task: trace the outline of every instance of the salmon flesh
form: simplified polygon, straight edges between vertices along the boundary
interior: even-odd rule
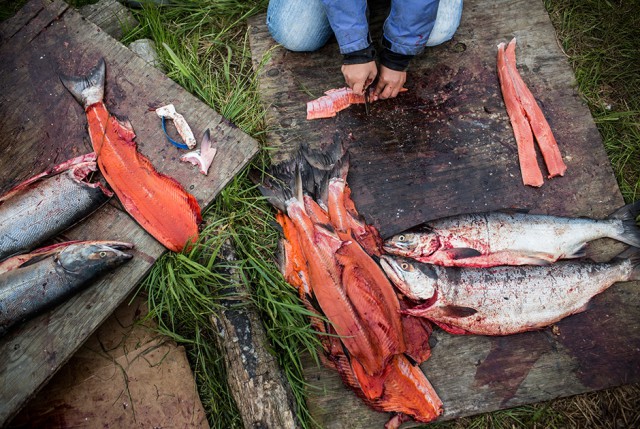
[[[459,215],[428,222],[392,237],[384,243],[384,249],[391,254],[413,258],[422,262],[448,266],[471,267],[489,267],[501,265],[542,265],[552,263],[559,259],[575,258],[584,256],[587,242],[605,237],[617,240],[636,247],[640,247],[640,230],[634,221],[640,210],[640,201],[623,207],[611,214],[607,219],[601,220],[530,214],[519,212],[491,212]]]
[[[101,241],[63,243],[45,250],[35,251],[35,258],[25,258],[22,263],[12,266],[0,275],[0,336],[14,325],[32,317],[61,302],[66,298],[87,286],[98,276],[115,268],[133,256],[122,251],[134,247],[128,243]]]
[[[102,174],[115,193],[127,212],[150,234],[171,251],[180,252],[189,241],[194,242],[198,237],[198,225],[202,220],[199,206],[194,196],[190,194],[174,179],[157,171],[150,161],[138,151],[134,141],[135,135],[130,123],[120,121],[109,113],[103,101],[103,96],[106,68],[105,63],[102,58],[95,68],[85,77],[73,77],[61,76],[62,83],[83,106],[87,115],[89,134],[94,150],[98,157],[98,165]]]
[[[98,182],[90,183],[91,173],[97,170],[95,152],[71,159],[19,184],[0,197],[0,261],[13,255],[27,252],[46,240],[56,235],[83,219],[104,204],[113,194]]]
[[[444,267],[421,263],[410,259],[385,255],[381,260],[383,268],[394,284],[407,296],[418,301],[418,305],[404,311],[408,314],[427,318],[449,332],[456,334],[504,335],[544,328],[570,315],[583,311],[592,297],[602,292],[617,282],[640,279],[640,249],[631,248],[609,263],[597,263],[585,260],[577,261],[563,261],[547,266],[528,266],[524,267],[504,266],[485,269],[475,268]]]

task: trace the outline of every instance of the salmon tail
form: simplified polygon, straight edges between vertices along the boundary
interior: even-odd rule
[[[273,206],[286,213],[286,201],[290,200],[294,195],[296,168],[295,163],[289,162],[272,165],[266,172],[259,172],[255,170],[251,172],[250,177],[253,182],[258,184],[258,188],[262,194]]]
[[[613,259],[619,261],[630,260],[632,267],[627,279],[624,281],[636,281],[640,280],[640,249],[635,247],[629,247],[623,251]]]
[[[608,219],[617,219],[623,221],[623,233],[618,237],[614,238],[636,248],[640,248],[640,229],[636,223],[636,219],[640,213],[640,200],[624,206],[609,215]]]
[[[93,69],[86,76],[69,76],[61,74],[58,76],[63,84],[80,104],[86,109],[88,107],[103,100],[106,71],[106,65],[103,57],[101,58]]]
[[[334,138],[332,143],[323,150],[315,150],[305,147],[301,148],[301,157],[307,173],[307,181],[305,181],[305,191],[314,197],[314,199],[326,207],[328,196],[328,186],[331,179],[337,177],[341,178],[345,180],[348,173],[349,163],[348,153],[340,138]]]

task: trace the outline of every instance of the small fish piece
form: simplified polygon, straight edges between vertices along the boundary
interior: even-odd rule
[[[402,257],[383,255],[381,261],[384,270],[398,288],[412,298],[421,300],[421,304],[404,311],[408,314],[427,318],[448,332],[456,334],[506,335],[544,328],[568,316],[586,310],[589,300],[615,283],[640,279],[640,249],[630,248],[608,263],[597,263],[589,261],[562,261],[552,265],[520,267],[504,266],[487,269],[471,268],[452,268],[426,264]]]
[[[99,182],[91,183],[89,178],[97,169],[95,153],[89,153],[64,162],[19,184],[0,197],[0,260],[31,250],[39,244],[61,232],[85,218],[108,200],[113,194]]]
[[[202,219],[199,205],[195,197],[189,193],[174,179],[157,171],[148,158],[137,151],[137,146],[134,140],[135,134],[129,122],[121,122],[110,114],[103,101],[106,66],[102,58],[87,76],[79,77],[60,76],[61,81],[76,99],[84,108],[87,115],[89,133],[93,147],[98,156],[98,165],[102,174],[115,193],[127,212],[150,234],[171,251],[179,252],[190,242],[196,241],[199,235],[198,226]]]
[[[29,259],[21,265],[13,267],[0,275],[0,336],[14,325],[34,316],[50,307],[55,305],[87,286],[96,278],[102,274],[112,270],[124,262],[132,258],[132,255],[122,251],[133,248],[133,244],[111,241],[88,241],[62,244],[52,251],[38,251],[36,257]]]
[[[196,140],[190,127],[186,121],[183,115],[177,112],[173,104],[168,104],[168,105],[157,108],[155,113],[161,118],[167,118],[173,120],[175,126],[178,133],[181,137],[188,149],[193,149],[196,145]]]
[[[506,60],[505,47],[504,43],[498,44],[497,63],[497,69],[502,93],[506,108],[513,130],[518,150],[519,163],[521,171],[522,180],[525,185],[536,187],[542,186],[544,182],[542,174],[537,162],[532,131],[524,110],[518,98],[515,86],[510,74]]]
[[[324,96],[322,96],[317,99],[307,102],[307,120],[335,117],[338,112],[345,109],[353,104],[364,104],[368,106],[369,102],[377,101],[379,97],[375,94],[373,86],[364,91],[368,91],[368,101],[363,94],[355,94],[352,89],[348,87],[333,89],[326,91]],[[407,88],[402,88],[399,92],[406,92]]]
[[[454,216],[427,222],[389,239],[384,243],[384,250],[391,254],[413,258],[422,262],[447,266],[470,267],[489,267],[501,265],[545,265],[557,260],[584,257],[588,241],[607,237],[635,247],[640,247],[640,230],[634,221],[640,211],[640,201],[622,207],[603,220],[532,214],[514,211],[498,211]]]
[[[210,136],[210,130],[207,128],[202,140],[200,149],[184,154],[180,157],[180,161],[185,162],[189,162],[194,165],[199,167],[199,171],[204,175],[207,175],[210,167],[217,152],[216,148],[212,147],[212,144]]]

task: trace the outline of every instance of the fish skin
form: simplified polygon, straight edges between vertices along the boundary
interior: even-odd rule
[[[87,154],[67,161],[16,186],[0,198],[0,261],[14,255],[26,252],[34,248],[39,244],[63,231],[86,217],[107,201],[113,194],[99,183],[91,183],[86,179],[90,173],[97,170],[95,154]]]
[[[421,304],[405,311],[406,314],[427,318],[449,332],[485,335],[506,335],[544,328],[568,316],[585,310],[590,299],[617,282],[640,279],[640,249],[630,248],[608,263],[597,263],[585,260],[577,261],[563,261],[547,266],[503,266],[486,269],[474,268],[445,267],[420,263],[411,259],[394,256],[383,256],[385,271],[400,290],[413,292],[415,297],[424,300]]]
[[[617,240],[635,247],[640,247],[640,230],[635,223],[635,218],[640,210],[640,201],[622,207],[603,220],[530,214],[518,212],[491,212],[459,215],[431,221],[395,236],[385,241],[384,250],[391,254],[413,258],[421,262],[447,266],[470,267],[489,267],[503,265],[545,265],[561,259],[570,259],[584,256],[587,242],[605,237]]]
[[[87,115],[90,136],[94,150],[98,155],[98,165],[102,174],[115,193],[125,209],[136,221],[144,229],[166,247],[175,252],[179,252],[190,242],[195,242],[199,234],[198,226],[202,220],[200,208],[195,197],[186,191],[176,180],[157,171],[148,158],[137,151],[137,146],[134,141],[135,135],[130,123],[119,121],[109,113],[103,101],[103,97],[106,68],[105,62],[102,58],[87,76],[79,77],[60,76],[62,83],[83,106]]]
[[[90,242],[74,242],[67,245],[59,245],[54,252],[42,252],[41,257],[35,257],[22,265],[0,274],[0,335],[2,335],[15,324],[30,318],[56,304],[90,284],[93,279],[132,258],[132,255],[122,251],[133,247],[130,243],[89,241]]]

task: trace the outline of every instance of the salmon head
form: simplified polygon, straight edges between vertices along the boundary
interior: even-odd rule
[[[107,241],[90,241],[88,242],[80,242],[72,244],[64,248],[56,257],[56,261],[66,272],[73,273],[79,273],[84,272],[88,274],[93,272],[115,267],[132,258],[132,255],[125,252],[123,250],[133,248],[131,244],[127,243]]]
[[[419,301],[429,300],[435,296],[437,289],[438,276],[436,271],[432,265],[422,263],[403,257],[387,255],[380,256],[380,263],[387,276],[404,295],[412,300]]]
[[[419,230],[412,230],[398,234],[385,241],[384,246],[384,250],[391,254],[408,257],[427,257],[433,254],[441,247],[440,239],[437,233],[430,229],[422,228]]]

